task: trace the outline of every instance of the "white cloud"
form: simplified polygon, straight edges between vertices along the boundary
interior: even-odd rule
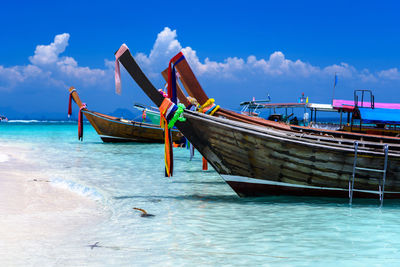
[[[357,76],[358,72],[354,67],[349,65],[350,64],[344,63],[343,62],[338,65],[335,64],[330,66],[325,67],[323,70],[325,73],[330,74],[335,73],[335,72],[342,77],[349,78]]]
[[[273,76],[279,76],[286,75],[293,76],[298,75],[308,77],[313,74],[320,72],[320,68],[311,65],[311,64],[303,62],[300,60],[293,61],[286,59],[284,54],[280,51],[276,51],[270,55],[268,60],[263,59],[257,60],[255,56],[252,55],[247,58],[247,64],[250,69],[263,71],[265,74]]]
[[[331,79],[336,71],[340,80],[346,79],[353,82],[352,87],[356,82],[369,83],[382,83],[386,81],[400,81],[400,73],[397,68],[393,68],[375,72],[371,72],[367,69],[359,70],[344,62],[323,67],[313,65],[300,59],[288,59],[282,51],[276,51],[259,58],[251,54],[247,58],[229,57],[221,61],[217,61],[207,58],[201,60],[194,49],[188,46],[184,48],[177,38],[177,31],[166,27],[158,35],[149,54],[137,53],[135,57],[139,64],[150,78],[160,78],[160,72],[167,67],[169,61],[177,52],[182,51],[197,76],[229,81],[249,78],[247,80],[252,81],[254,77],[271,80],[290,81],[323,81]],[[29,57],[30,65],[6,67],[0,65],[0,90],[9,90],[23,83],[28,83],[33,80],[38,81],[42,80],[45,84],[61,86],[103,86],[108,81],[111,89],[113,77],[114,61],[105,59],[103,68],[93,68],[81,66],[74,57],[62,56],[69,44],[70,34],[64,33],[55,36],[54,40],[49,44],[36,46],[33,56]]]
[[[38,67],[33,65],[19,66],[15,66],[6,68],[6,67],[0,65],[0,90],[5,91],[10,91],[15,87],[29,80],[33,80],[42,79],[48,83],[53,83],[54,81],[50,76],[50,72],[44,71]]]
[[[165,27],[164,30],[159,33],[151,51],[148,57],[143,53],[139,53],[135,55],[136,60],[138,61],[142,68],[152,71],[155,71],[158,75],[161,70],[158,68],[162,67],[166,68],[168,63],[172,56],[179,52],[182,48],[180,44],[176,39],[177,35],[176,30],[172,31],[169,27]]]
[[[63,34],[56,35],[53,42],[49,45],[39,45],[37,46],[33,56],[29,57],[29,59],[33,65],[44,65],[51,64],[57,62],[59,54],[63,53],[68,45],[68,41],[70,37],[71,36],[67,33],[63,33]]]
[[[299,59],[293,60],[286,58],[283,52],[279,51],[275,51],[265,58],[258,59],[253,55],[248,56],[247,59],[232,57],[227,58],[221,62],[211,60],[210,58],[205,58],[203,62],[198,57],[196,51],[190,47],[183,47],[177,39],[177,33],[166,26],[158,35],[153,47],[148,56],[144,53],[138,53],[134,56],[147,74],[152,77],[159,77],[159,72],[167,67],[170,59],[181,50],[197,76],[212,76],[232,79],[237,76],[237,72],[242,71],[249,75],[256,74],[261,74],[271,78],[277,77],[300,78],[321,78],[325,79],[331,76],[336,72],[341,78],[352,79],[359,79],[366,82],[376,82],[381,77],[395,79],[400,75],[397,71],[397,69],[385,71],[378,73],[371,73],[367,70],[359,70],[345,62],[324,67],[315,66]]]
[[[351,86],[357,86],[357,83],[363,83],[368,85],[372,84],[382,83],[389,80],[393,81],[400,80],[400,73],[398,69],[394,68],[375,72],[371,72],[367,69],[358,70],[353,66],[344,62],[323,67],[313,65],[299,59],[294,60],[286,58],[283,52],[279,51],[275,51],[263,58],[258,59],[253,55],[249,55],[246,59],[235,57],[229,57],[220,62],[207,58],[201,60],[194,49],[188,46],[184,48],[178,40],[176,31],[166,27],[158,34],[158,36],[148,56],[144,53],[137,53],[135,57],[139,64],[150,77],[159,77],[159,73],[168,66],[169,60],[180,51],[182,51],[195,73],[199,77],[204,76],[209,78],[216,77],[220,79],[238,79],[238,77],[249,77],[253,75],[262,76],[268,79],[273,79],[284,78],[293,81],[297,79],[312,81],[318,80],[321,81],[331,80],[336,72],[340,80],[346,79],[351,81]]]
[[[387,70],[383,70],[377,73],[379,77],[391,80],[400,80],[400,74],[397,68],[392,68]]]
[[[11,90],[21,84],[35,81],[49,86],[62,87],[68,87],[72,85],[76,86],[81,85],[86,86],[103,85],[105,80],[112,81],[112,71],[108,65],[108,61],[105,61],[106,69],[95,69],[79,66],[78,62],[73,57],[60,57],[67,47],[70,36],[67,32],[55,36],[54,41],[48,45],[37,45],[33,56],[29,57],[30,64],[21,66],[5,67],[0,65],[0,90]]]

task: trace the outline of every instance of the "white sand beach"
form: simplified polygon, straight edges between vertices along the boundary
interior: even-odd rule
[[[95,201],[68,190],[52,185],[49,177],[45,177],[39,167],[35,166],[29,162],[30,150],[21,146],[16,146],[0,143],[0,266],[7,266],[24,265],[28,262],[33,265],[39,265],[45,256],[52,259],[46,263],[52,262],[57,263],[57,258],[66,255],[52,255],[53,248],[67,245],[68,236],[74,235],[74,233],[102,220],[104,213],[101,209],[100,204]]]

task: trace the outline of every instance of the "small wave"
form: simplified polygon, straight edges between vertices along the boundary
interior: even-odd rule
[[[76,121],[68,120],[9,120],[8,123],[76,123]]]
[[[0,163],[3,162],[5,162],[9,160],[9,156],[6,154],[0,153]]]
[[[102,200],[102,196],[97,190],[75,182],[66,180],[59,178],[54,178],[56,179],[51,179],[51,183],[55,186],[64,189],[68,190],[83,196],[96,200]]]
[[[8,120],[8,123],[33,123],[40,122],[39,120]]]

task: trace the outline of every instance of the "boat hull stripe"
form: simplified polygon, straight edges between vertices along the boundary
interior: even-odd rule
[[[322,187],[306,185],[294,184],[272,181],[258,179],[240,176],[230,175],[225,175],[221,174],[222,178],[228,183],[230,182],[241,183],[252,184],[257,185],[255,184],[269,185],[283,187],[290,187],[294,188],[322,190],[337,191],[343,191],[348,192],[348,189],[328,187]],[[366,190],[354,189],[355,192],[359,192],[371,194],[379,194],[379,190],[373,191],[375,190]],[[385,194],[400,194],[400,192],[397,192],[385,191]]]

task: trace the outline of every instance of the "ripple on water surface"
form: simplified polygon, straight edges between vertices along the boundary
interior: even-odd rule
[[[79,265],[174,265],[273,265],[328,266],[340,263],[355,266],[394,264],[400,261],[400,220],[398,215],[400,210],[398,201],[385,201],[385,206],[380,210],[378,200],[355,200],[353,208],[349,208],[347,199],[285,197],[239,198],[214,171],[201,172],[201,157],[197,154],[193,161],[188,161],[189,153],[186,149],[175,149],[175,176],[165,179],[163,171],[163,144],[103,144],[90,126],[85,125],[84,142],[77,142],[75,125],[63,124],[43,125],[29,124],[3,127],[0,136],[2,140],[11,140],[31,147],[31,160],[59,186],[64,186],[79,193],[102,198],[98,201],[110,211],[109,218],[90,229],[85,229],[72,235],[69,245],[63,253],[67,256],[61,262]],[[141,208],[156,216],[143,218],[134,207]],[[45,264],[53,259],[42,259]]]

